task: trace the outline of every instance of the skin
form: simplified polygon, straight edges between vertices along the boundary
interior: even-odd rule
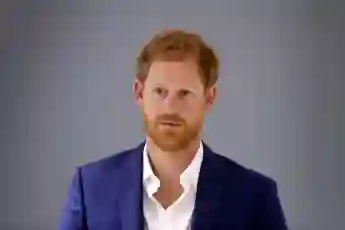
[[[156,199],[161,203],[163,207],[168,207],[182,194],[183,189],[180,183],[180,176],[192,161],[199,147],[204,119],[207,112],[211,109],[216,97],[216,86],[205,88],[196,62],[192,59],[177,61],[154,61],[151,65],[145,83],[136,79],[133,86],[133,91],[135,99],[140,108],[142,114],[144,129],[147,135],[147,142],[149,155],[154,173],[160,180],[160,187],[155,195]]]

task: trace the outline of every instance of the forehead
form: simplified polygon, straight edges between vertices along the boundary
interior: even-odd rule
[[[197,89],[198,88],[203,88],[202,80],[200,74],[198,67],[195,61],[191,60],[187,60],[183,61],[155,61],[151,64],[146,81],[147,84],[161,84],[167,86],[185,87]]]

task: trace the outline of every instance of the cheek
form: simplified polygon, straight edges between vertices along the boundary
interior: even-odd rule
[[[159,110],[157,104],[152,102],[153,101],[148,100],[144,101],[142,105],[142,111],[145,115],[147,119],[151,121],[151,120],[155,119],[158,113],[159,115]]]
[[[204,105],[201,101],[197,100],[190,100],[183,103],[184,105],[184,110],[186,110],[190,113],[196,113],[202,111],[204,107]]]
[[[150,118],[154,118],[155,116],[159,114],[164,113],[164,102],[157,97],[150,96],[152,97],[146,97],[144,100],[144,104],[145,110],[149,115],[150,113]]]
[[[186,117],[187,120],[189,120],[189,122],[193,123],[197,121],[198,121],[203,118],[204,112],[205,112],[204,105],[195,103],[191,104],[189,104],[182,112],[183,116]]]

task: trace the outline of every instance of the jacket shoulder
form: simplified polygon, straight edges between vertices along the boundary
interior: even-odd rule
[[[217,153],[214,153],[217,160],[220,163],[223,173],[228,176],[231,177],[235,176],[238,180],[250,185],[252,188],[252,186],[259,187],[267,187],[276,186],[276,183],[274,179],[260,172],[253,169],[247,168],[237,162]]]
[[[129,149],[123,150],[116,153],[114,153],[109,156],[81,165],[77,167],[80,171],[82,176],[84,180],[99,178],[106,178],[108,174],[114,175],[118,175],[124,168],[133,157],[134,156],[132,155],[137,154],[134,147]]]

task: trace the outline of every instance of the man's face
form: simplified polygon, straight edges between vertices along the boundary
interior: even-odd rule
[[[201,131],[205,113],[212,103],[215,96],[215,88],[212,87],[206,90],[203,84],[195,61],[190,60],[184,61],[156,61],[151,64],[148,75],[144,84],[137,80],[134,85],[134,92],[141,109],[145,131],[158,147],[164,151],[178,151],[187,147],[191,142],[197,138]]]

